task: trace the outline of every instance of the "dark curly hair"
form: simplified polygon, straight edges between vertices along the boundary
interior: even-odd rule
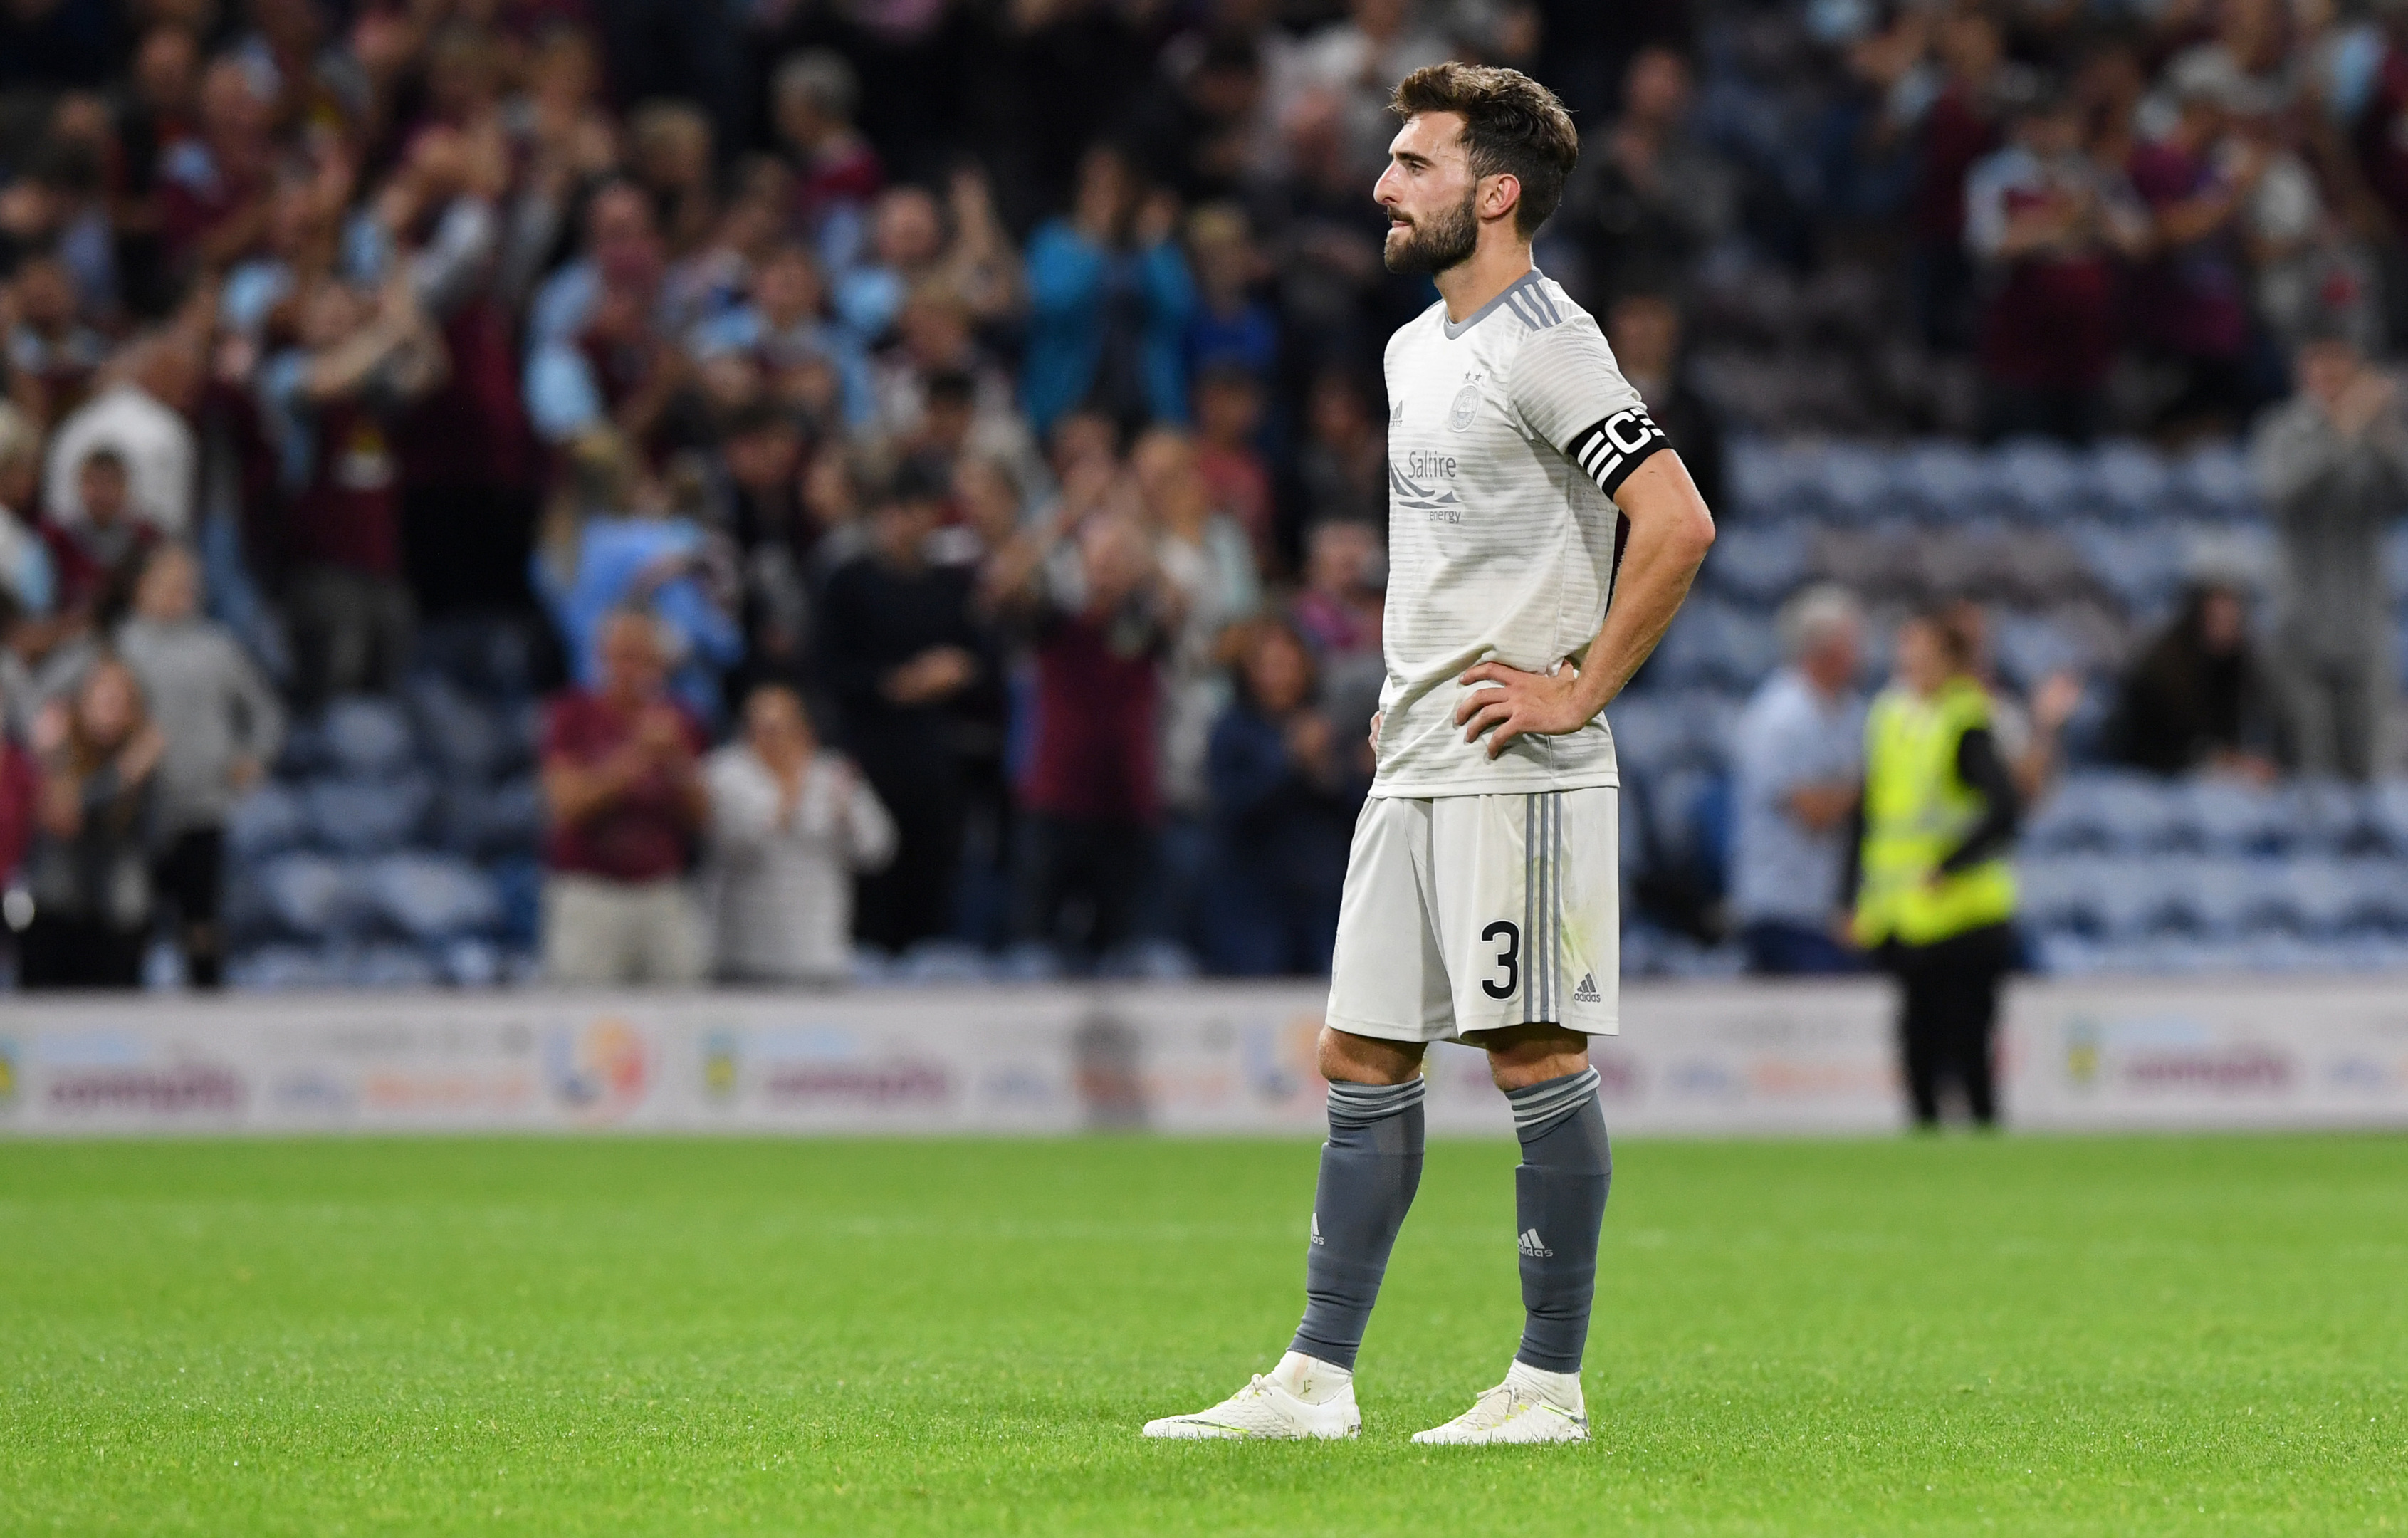
[[[1462,137],[1474,177],[1509,173],[1518,179],[1521,194],[1515,215],[1516,229],[1525,237],[1534,233],[1557,208],[1567,179],[1578,161],[1579,136],[1565,107],[1549,89],[1514,69],[1448,62],[1418,68],[1398,84],[1389,108],[1403,119],[1428,112],[1454,112],[1463,119]]]

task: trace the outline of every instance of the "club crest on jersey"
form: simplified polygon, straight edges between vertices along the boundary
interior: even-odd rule
[[[1448,424],[1451,429],[1458,432],[1468,430],[1474,422],[1480,402],[1480,395],[1476,385],[1466,384],[1455,398],[1449,414]]]

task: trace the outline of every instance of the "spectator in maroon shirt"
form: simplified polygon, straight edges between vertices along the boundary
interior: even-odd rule
[[[566,690],[549,708],[542,751],[542,784],[549,815],[542,942],[546,971],[554,982],[579,985],[692,985],[707,971],[709,948],[684,878],[709,806],[698,760],[705,740],[699,723],[668,695],[661,644],[650,615],[624,610],[608,620],[601,641],[602,678],[598,688]]]
[[[1163,576],[1145,529],[1125,513],[1107,509],[1075,525],[1059,519],[1050,535],[1008,553],[996,578],[1029,635],[1037,668],[1026,762],[1020,777],[1019,917],[1024,939],[1060,944],[1092,961],[1129,941],[1150,871],[1159,794],[1156,758],[1162,661],[1178,631],[1180,596]]]
[[[134,512],[128,462],[114,447],[99,447],[86,453],[76,471],[80,506],[76,514],[47,523],[40,529],[54,567],[58,613],[75,626],[90,622],[109,628],[130,602],[134,580],[145,556],[159,536],[155,526]]]
[[[2132,189],[2150,212],[2152,260],[2137,273],[2131,305],[2138,339],[2146,350],[2184,371],[2184,388],[2162,413],[2162,424],[2232,429],[2262,400],[2247,367],[2250,334],[2241,229],[2243,208],[2268,164],[2263,146],[2242,143],[2225,165],[2217,155],[2227,124],[2228,103],[2243,83],[2228,59],[2201,49],[2177,60],[2168,76],[2180,106],[2174,126],[2162,137],[2136,148],[2128,169]]]
[[[443,341],[418,307],[408,277],[400,276],[374,300],[332,277],[317,279],[303,297],[300,347],[273,359],[262,374],[262,392],[280,438],[286,504],[282,543],[286,570],[285,601],[293,633],[298,702],[307,711],[336,693],[394,688],[407,662],[414,616],[402,566],[400,475],[392,443],[394,420],[403,407],[437,385],[445,368]]]
[[[1999,145],[1992,96],[2003,50],[1996,22],[1979,11],[1965,10],[1949,17],[1938,29],[1934,49],[1945,72],[1945,83],[1924,117],[1920,133],[1919,171],[1911,207],[1915,252],[1914,274],[1918,312],[1929,345],[1959,352],[1972,342],[1972,272],[1964,243],[1966,179],[1971,167]]]
[[[160,205],[168,262],[175,270],[220,267],[251,251],[264,232],[273,150],[269,135],[274,105],[259,96],[245,63],[231,54],[215,60],[203,75],[198,103],[199,133],[174,145],[162,163]]]
[[[2148,239],[2148,221],[2119,177],[2104,173],[2084,151],[2081,107],[2061,93],[2037,96],[2016,118],[2014,144],[1980,163],[1968,180],[1967,246],[1982,266],[1984,296],[1978,352],[1990,394],[1985,414],[1993,436],[2035,432],[2086,443],[2100,424],[2100,395],[2121,338],[2117,258],[2140,255]]]
[[[815,236],[829,214],[844,211],[857,217],[884,187],[884,170],[877,153],[853,124],[859,84],[852,65],[840,55],[824,49],[794,54],[781,63],[773,80],[773,108],[778,134],[793,151],[796,164],[796,214],[802,226]]]

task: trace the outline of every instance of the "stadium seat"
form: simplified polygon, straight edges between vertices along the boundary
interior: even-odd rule
[[[890,981],[913,985],[976,984],[985,981],[988,973],[986,958],[978,946],[948,938],[919,941],[896,960],[890,970]]]
[[[2370,833],[2397,857],[2408,860],[2408,780],[2393,779],[2377,783],[2367,792],[2363,805],[2364,815]]]
[[[2178,789],[2142,776],[2112,771],[2090,771],[2067,774],[2027,826],[2026,843],[2037,853],[2061,853],[2086,850],[2156,850],[2173,846],[2181,814]]]
[[[1989,459],[1967,445],[1943,440],[1922,442],[1898,457],[1893,467],[1893,483],[1899,507],[1930,523],[1946,524],[1996,515],[2002,508],[1999,476]]]
[[[423,674],[409,680],[403,692],[421,740],[427,744],[430,756],[449,779],[482,782],[499,771],[507,753],[504,726],[493,711],[446,679],[437,674]]]
[[[2236,443],[2208,442],[2196,448],[2173,464],[2169,491],[2188,516],[2214,522],[2232,522],[2257,516],[2260,511],[2257,484],[2245,454]]]
[[[325,848],[345,854],[370,855],[390,852],[412,841],[423,821],[432,800],[432,790],[422,778],[385,780],[343,778],[315,781],[306,787],[304,797],[314,841]]]
[[[1671,768],[1689,756],[1688,728],[1680,702],[1668,692],[1647,691],[1624,695],[1608,707],[1605,715],[1615,747],[1617,760],[1625,774],[1642,777]]]
[[[321,855],[296,852],[276,857],[258,870],[259,889],[271,916],[289,933],[306,940],[322,941],[351,932],[370,915],[371,908],[355,868]]]
[[[226,982],[236,989],[247,991],[310,991],[341,986],[344,981],[340,965],[314,947],[280,943],[258,948],[231,957],[226,967]]]
[[[1745,525],[1719,535],[1701,575],[1718,591],[1742,603],[1764,606],[1776,605],[1806,579],[1808,554],[1807,542],[1801,528],[1794,523]]]
[[[2177,793],[2186,821],[2196,831],[2200,847],[2229,854],[2273,853],[2294,842],[2297,833],[2296,801],[2284,792],[2242,780],[2221,776],[2202,776],[2182,784]]]
[[[2034,525],[2054,525],[2081,511],[2081,466],[2072,453],[2054,440],[2024,438],[2013,441],[1996,452],[1996,474],[2002,510],[2009,515]]]
[[[347,958],[340,976],[346,985],[364,989],[389,990],[435,987],[444,980],[437,959],[411,946],[379,942],[363,947]]]
[[[226,854],[237,867],[253,864],[304,843],[309,836],[310,825],[305,802],[289,785],[270,781],[256,787],[231,808],[225,829]]]
[[[2168,500],[2171,480],[2167,465],[2157,453],[2138,443],[2126,441],[2102,444],[2094,450],[2080,482],[2092,505],[2110,518],[2134,522],[2158,515]]]
[[[423,853],[403,853],[375,860],[364,875],[364,892],[379,916],[397,931],[422,943],[491,932],[500,925],[503,912],[502,896],[494,880],[457,856]]]
[[[539,936],[543,874],[540,866],[532,856],[502,860],[488,869],[486,873],[491,877],[501,904],[499,921],[501,937],[507,941],[532,945]]]
[[[507,978],[507,956],[502,948],[487,939],[465,936],[448,941],[435,951],[443,980],[454,987],[489,988],[501,985]]]
[[[328,758],[338,772],[356,779],[396,775],[411,765],[415,742],[406,715],[398,701],[376,697],[355,696],[336,700],[327,707],[321,722]]]

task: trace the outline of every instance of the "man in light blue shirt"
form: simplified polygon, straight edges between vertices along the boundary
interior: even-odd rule
[[[1863,779],[1865,702],[1853,686],[1861,655],[1862,616],[1854,597],[1836,585],[1810,589],[1784,605],[1779,626],[1790,661],[1757,690],[1734,729],[1736,824],[1730,870],[1731,913],[1756,974],[1810,974],[1859,971],[1863,960],[1835,937],[1848,825]]]

